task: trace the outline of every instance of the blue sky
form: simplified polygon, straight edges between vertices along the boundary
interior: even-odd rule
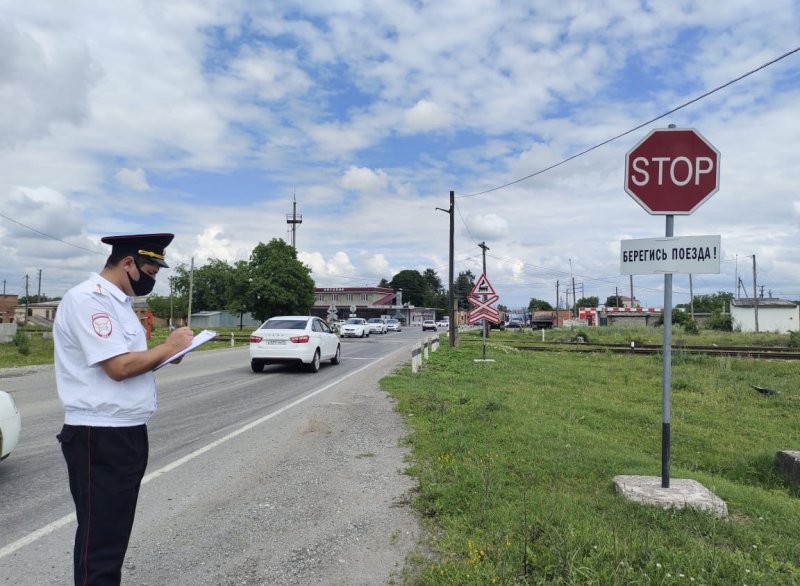
[[[620,274],[620,240],[662,236],[665,218],[648,214],[623,190],[624,154],[652,129],[670,124],[697,129],[722,152],[720,190],[692,215],[676,217],[675,235],[721,235],[723,256],[720,275],[695,275],[694,294],[734,291],[739,275],[752,295],[752,256],[757,258],[759,288],[778,297],[800,299],[800,265],[796,258],[800,212],[795,155],[800,139],[800,52],[669,116],[543,174],[485,194],[471,196],[527,176],[626,131],[800,46],[800,1],[727,2],[724,10],[704,2],[562,1],[316,2],[181,1],[169,2],[121,0],[112,4],[0,1],[0,166],[0,275],[8,293],[23,293],[26,273],[35,292],[40,269],[43,294],[58,296],[101,266],[108,248],[99,242],[103,235],[168,231],[177,235],[167,254],[171,264],[246,259],[256,243],[287,237],[286,217],[295,195],[303,221],[297,232],[297,252],[320,287],[374,285],[404,269],[434,268],[446,280],[448,216],[434,209],[447,207],[449,190],[456,191],[456,271],[481,272],[479,241],[488,244],[487,273],[503,304],[516,308],[534,297],[555,303],[556,287],[575,277],[580,292],[602,298],[629,291],[629,277]],[[663,303],[662,277],[636,276],[633,293],[649,307]],[[688,302],[688,275],[675,275],[674,302]],[[166,278],[155,291],[166,293]]]

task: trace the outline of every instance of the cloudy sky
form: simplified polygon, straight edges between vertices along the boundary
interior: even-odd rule
[[[645,123],[800,47],[800,0],[731,0],[724,3],[678,0],[547,0],[247,1],[243,0],[71,2],[1,0],[0,15],[0,277],[8,294],[24,293],[27,274],[30,292],[57,296],[101,267],[109,250],[99,239],[108,234],[175,232],[167,257],[170,264],[246,259],[256,243],[286,237],[293,196],[302,219],[297,232],[297,250],[319,287],[374,285],[402,270],[434,268],[446,283],[448,260],[448,219],[449,191],[456,191],[455,270],[482,273],[480,241],[487,244],[487,274],[502,303],[515,308],[535,297],[554,303],[574,276],[579,296],[629,294],[629,277],[620,274],[620,241],[664,236],[665,216],[647,214],[624,190],[625,154],[651,130],[673,124],[697,129],[721,152],[720,190],[690,216],[675,216],[675,235],[721,235],[721,274],[693,276],[694,294],[735,291],[738,277],[752,295],[753,254],[764,295],[800,300],[800,166],[800,51],[681,109],[544,173],[540,171]],[[663,276],[635,276],[634,295],[649,307],[663,304]],[[689,276],[674,276],[674,303],[689,301]],[[165,294],[166,278],[155,289]]]

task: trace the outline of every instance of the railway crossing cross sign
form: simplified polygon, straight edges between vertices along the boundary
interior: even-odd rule
[[[499,311],[491,305],[497,301],[499,297],[494,290],[485,274],[481,274],[468,297],[468,301],[475,306],[468,313],[467,320],[469,323],[474,324],[484,319],[493,323],[500,323],[500,318]]]

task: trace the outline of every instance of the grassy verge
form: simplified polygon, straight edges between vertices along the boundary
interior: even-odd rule
[[[414,503],[429,524],[434,559],[422,563],[413,581],[425,585],[550,584],[800,584],[800,497],[774,472],[772,463],[777,450],[800,448],[800,392],[795,387],[800,364],[674,355],[673,371],[671,478],[695,478],[728,503],[730,518],[722,520],[692,510],[670,511],[632,503],[614,494],[612,480],[617,474],[661,475],[661,357],[559,353],[534,355],[502,348],[502,336],[493,337],[487,354],[494,363],[476,363],[481,345],[442,346],[416,375],[404,368],[381,383],[394,396],[411,429],[413,460],[409,472],[419,478],[419,491]],[[779,390],[781,395],[767,397],[752,390],[751,384]]]
[[[27,343],[23,344],[8,343],[0,345],[0,368],[49,364],[54,363],[53,350],[53,341],[51,336],[45,337],[41,331],[29,331],[19,330],[19,336],[27,337]],[[231,333],[238,337],[234,342],[234,346],[244,346],[248,345],[243,336],[249,335],[250,329],[242,332],[236,329],[218,329],[219,338],[200,347],[197,351],[202,351],[227,347],[231,346]],[[169,333],[168,328],[157,328],[152,331],[148,346],[152,347],[163,342]],[[195,333],[199,333],[202,328],[193,328]]]

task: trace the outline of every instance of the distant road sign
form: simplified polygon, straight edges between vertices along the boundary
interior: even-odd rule
[[[655,129],[626,154],[626,168],[625,189],[649,214],[678,215],[687,215],[692,213],[718,190],[720,153],[695,129]]]
[[[485,274],[481,274],[468,297],[468,301],[475,306],[468,312],[467,319],[468,323],[474,324],[484,319],[493,323],[500,323],[500,318],[499,311],[491,305],[499,299]]]
[[[489,282],[485,274],[481,274],[472,289],[470,296],[481,295],[487,295],[492,296],[496,295],[495,291],[492,286]]]
[[[717,235],[698,236],[666,237],[645,239],[625,240],[621,241],[621,253],[620,258],[621,274],[626,275],[655,274],[720,274],[721,237]]]

